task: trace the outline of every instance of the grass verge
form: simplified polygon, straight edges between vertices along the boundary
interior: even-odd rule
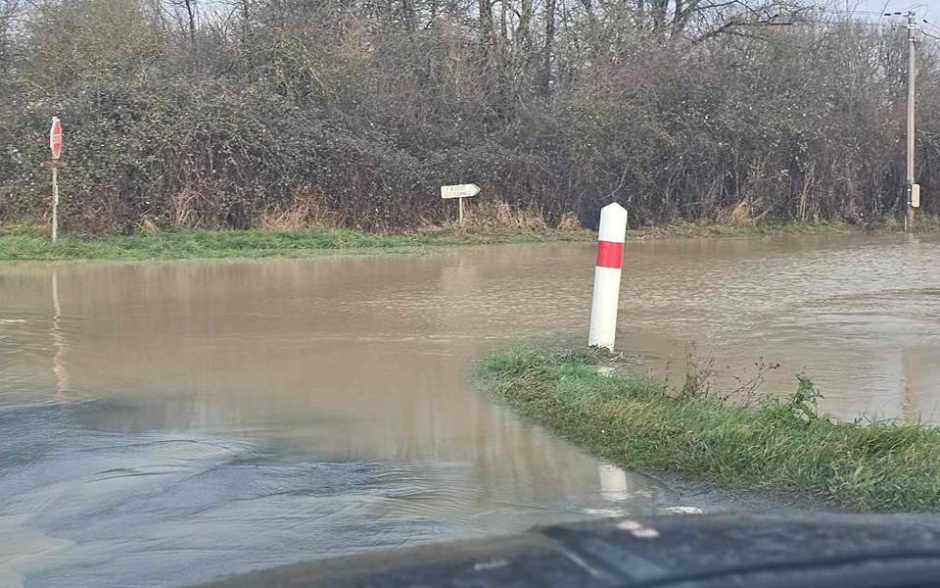
[[[578,228],[576,221],[564,223],[568,228],[549,228],[535,216],[529,217],[521,213],[505,218],[494,212],[488,216],[470,217],[464,230],[450,226],[409,233],[380,234],[321,226],[304,227],[302,223],[274,223],[266,229],[209,231],[193,230],[144,231],[128,235],[91,236],[65,233],[54,246],[50,241],[48,227],[32,224],[16,224],[0,225],[0,261],[119,260],[151,260],[287,257],[303,257],[338,251],[390,251],[401,252],[436,246],[477,245],[546,242],[593,242],[597,237],[593,231]],[[841,223],[815,224],[747,225],[685,223],[628,230],[627,240],[703,238],[756,238],[792,235],[836,235],[861,234],[870,230]],[[922,232],[940,230],[940,222],[925,218],[918,226]],[[875,232],[894,232],[897,227],[887,225],[871,230]]]
[[[497,231],[478,233],[447,229],[424,233],[382,235],[344,229],[316,228],[287,232],[275,232],[258,230],[226,231],[171,231],[95,238],[65,234],[53,245],[42,229],[29,226],[9,226],[0,229],[0,261],[111,260],[188,259],[287,257],[301,257],[340,251],[406,251],[425,247],[538,242],[591,241],[595,238],[592,232],[580,230],[565,231],[548,229],[536,231],[529,230]]]
[[[790,494],[797,497],[825,501],[843,508],[861,511],[940,511],[940,430],[922,426],[885,423],[838,423],[817,415],[815,408],[816,391],[810,381],[800,377],[798,390],[790,399],[762,402],[752,407],[738,406],[710,397],[701,397],[648,378],[621,374],[601,375],[591,354],[556,354],[531,350],[515,350],[491,356],[482,367],[486,378],[500,398],[532,420],[585,447],[597,455],[626,467],[668,472],[711,483],[728,489]]]
[[[754,238],[780,236],[814,236],[904,233],[903,224],[892,217],[886,217],[877,222],[867,225],[855,225],[842,221],[832,221],[812,223],[808,222],[777,222],[734,224],[726,223],[696,223],[688,222],[659,226],[644,227],[628,230],[628,238],[644,240],[651,239],[700,238]],[[940,216],[920,215],[913,229],[915,233],[931,233],[940,231]]]

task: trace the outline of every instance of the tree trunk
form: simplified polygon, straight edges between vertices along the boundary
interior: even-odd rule
[[[489,47],[492,43],[493,27],[492,8],[489,0],[478,0],[480,32],[480,44],[485,48]]]
[[[685,19],[685,9],[684,0],[675,0],[675,8],[673,18],[671,35],[674,37],[681,33],[684,27]]]
[[[530,30],[533,11],[533,5],[532,0],[521,0],[518,28],[516,34],[517,42],[523,54],[527,54],[531,46],[531,32]]]
[[[552,62],[555,32],[555,21],[557,0],[545,0],[545,42],[542,59],[542,92],[544,96],[549,96],[551,92],[552,70]]]
[[[250,36],[251,26],[250,20],[251,16],[250,7],[250,0],[241,0],[239,8],[240,8],[242,27],[242,47],[247,48],[250,44],[249,40]]]
[[[406,29],[410,32],[414,32],[417,26],[416,19],[416,14],[413,0],[401,0],[402,14]]]
[[[187,12],[191,51],[195,57],[196,52],[196,34],[195,11],[194,0],[185,0],[184,5]]]

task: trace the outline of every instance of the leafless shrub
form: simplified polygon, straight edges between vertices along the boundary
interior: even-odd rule
[[[715,396],[715,380],[717,376],[716,361],[712,355],[701,357],[697,352],[696,344],[692,343],[687,351],[685,379],[679,394],[685,398],[692,398],[707,399]],[[718,398],[724,401],[724,396]]]
[[[779,369],[780,364],[767,362],[762,356],[753,364],[754,370],[753,374],[743,377],[735,375],[734,378],[737,383],[737,387],[731,392],[730,397],[739,400],[744,406],[750,406],[764,399],[759,393],[761,387],[765,382],[767,374],[772,371]]]
[[[146,217],[159,226],[214,227],[300,227],[321,222],[378,231],[443,225],[455,216],[451,204],[438,198],[439,185],[473,180],[485,187],[478,203],[471,204],[469,226],[486,230],[573,225],[571,212],[587,227],[596,223],[598,209],[614,199],[629,208],[632,227],[708,220],[733,223],[842,220],[868,225],[902,211],[905,32],[898,26],[864,27],[849,17],[830,19],[798,0],[742,0],[731,3],[677,2],[608,2],[487,2],[241,0],[213,3],[173,0],[0,0],[0,220],[34,219],[48,213],[47,187],[36,176],[36,165],[45,158],[49,116],[56,114],[65,122],[67,171],[62,174],[62,224],[76,230],[135,230]],[[932,40],[920,46],[918,169],[925,194],[940,187],[940,60]],[[925,212],[940,212],[940,199],[924,198]],[[321,199],[314,206],[298,196],[309,192]]]

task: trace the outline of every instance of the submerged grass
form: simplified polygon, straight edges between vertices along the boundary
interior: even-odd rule
[[[170,231],[117,236],[93,237],[65,235],[53,245],[43,230],[28,226],[7,226],[0,229],[0,261],[113,260],[237,258],[284,257],[300,257],[347,250],[394,251],[438,246],[563,241],[592,241],[595,235],[585,230],[565,231],[547,229],[538,231],[520,230],[477,233],[445,228],[431,232],[404,234],[375,234],[345,229],[315,227],[297,231],[279,232],[257,230],[225,231]]]
[[[828,502],[849,509],[863,511],[940,511],[940,430],[924,426],[887,423],[836,423],[815,413],[816,390],[810,381],[800,377],[797,391],[789,400],[768,400],[755,407],[737,406],[717,399],[680,393],[661,381],[621,374],[600,375],[590,354],[558,354],[522,349],[494,355],[485,363],[484,371],[499,396],[527,417],[554,430],[561,435],[622,466],[675,473],[728,488],[789,494]]]

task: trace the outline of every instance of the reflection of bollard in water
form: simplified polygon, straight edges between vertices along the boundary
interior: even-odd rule
[[[627,211],[617,203],[612,203],[602,208],[601,213],[598,240],[598,250],[595,271],[592,307],[589,337],[589,345],[606,348],[612,351],[614,347],[616,328],[625,236],[627,221]]]
[[[630,497],[629,495],[626,472],[622,469],[613,465],[605,464],[598,465],[602,497],[609,501],[618,502],[626,501]]]

